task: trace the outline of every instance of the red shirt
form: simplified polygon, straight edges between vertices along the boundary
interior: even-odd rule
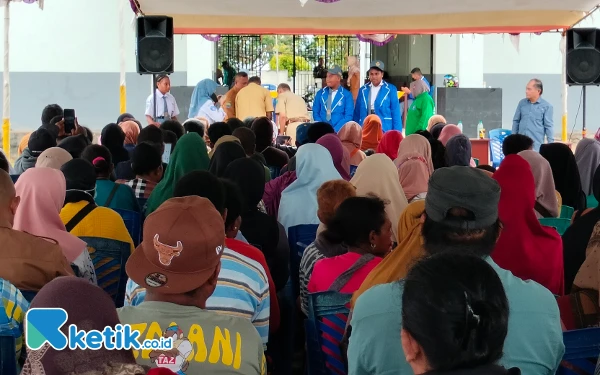
[[[280,323],[280,314],[276,289],[264,255],[260,250],[244,242],[234,239],[227,238],[225,242],[226,247],[261,264],[265,271],[268,279],[270,298],[270,311],[269,328],[270,332],[275,332],[278,330]]]
[[[307,287],[308,293],[313,293],[327,291],[333,283],[340,275],[351,267],[362,255],[354,252],[348,252],[348,253],[330,258],[325,258],[318,261],[315,265]],[[357,290],[370,272],[381,262],[382,258],[376,257],[360,269],[356,271],[349,281],[340,291],[342,293],[352,293]]]

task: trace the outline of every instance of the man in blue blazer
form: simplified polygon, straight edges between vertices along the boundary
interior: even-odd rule
[[[341,86],[342,71],[339,66],[335,66],[328,70],[326,81],[327,86],[316,93],[313,105],[313,117],[315,122],[325,122],[331,124],[337,133],[347,122],[352,121],[353,116],[354,102],[351,92]]]
[[[402,119],[401,115],[397,88],[393,85],[383,81],[383,73],[384,63],[378,60],[372,63],[369,72],[369,78],[370,82],[363,86],[359,91],[354,111],[354,121],[362,125],[366,117],[371,114],[375,114],[381,119],[383,131],[394,130],[402,131]]]

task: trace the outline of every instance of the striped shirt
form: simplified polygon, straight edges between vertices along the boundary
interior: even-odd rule
[[[233,316],[246,318],[251,321],[257,330],[265,346],[268,341],[270,312],[270,297],[268,280],[264,268],[257,262],[230,249],[226,248],[221,259],[221,268],[214,293],[208,299],[206,303],[206,309]],[[126,288],[125,306],[136,306],[145,300],[146,290],[129,278]]]
[[[17,288],[9,282],[3,279],[0,279],[0,294],[2,297],[2,309],[0,309],[0,336],[11,336],[15,338],[16,358],[18,360],[20,356],[23,344],[23,324],[26,312],[29,307],[29,303]]]
[[[314,242],[305,249],[300,263],[299,272],[299,283],[301,303],[301,308],[304,313],[308,316],[308,292],[307,287],[312,273],[315,265],[317,261],[325,258],[325,256],[319,251]]]

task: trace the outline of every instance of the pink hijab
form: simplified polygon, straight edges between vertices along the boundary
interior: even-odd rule
[[[68,261],[73,262],[86,248],[86,243],[75,236],[67,232],[59,214],[64,204],[66,192],[66,183],[63,173],[59,170],[48,168],[30,168],[20,176],[15,186],[16,194],[22,199],[15,216],[14,229],[57,241]]]
[[[443,127],[438,139],[445,147],[449,139],[456,135],[461,134],[463,134],[458,126],[451,124],[449,124]]]

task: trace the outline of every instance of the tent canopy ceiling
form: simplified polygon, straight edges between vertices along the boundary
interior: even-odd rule
[[[168,15],[174,18],[176,34],[241,34],[245,33],[262,34],[380,34],[384,33],[397,34],[483,32],[537,32],[567,27],[575,23],[598,4],[598,0],[455,0],[421,0],[414,2],[403,0],[342,0],[332,3],[325,3],[309,0],[303,8],[298,0],[138,0],[145,15]]]

